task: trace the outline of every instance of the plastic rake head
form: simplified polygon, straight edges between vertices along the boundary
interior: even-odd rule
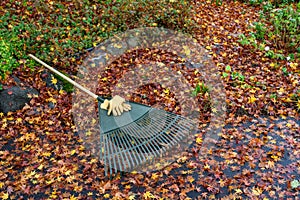
[[[100,113],[100,124],[101,128],[100,141],[101,148],[100,157],[104,164],[105,171],[105,175],[120,171],[122,172],[153,170],[153,166],[157,166],[158,162],[167,162],[175,156],[179,154],[175,153],[182,151],[182,148],[186,146],[187,141],[196,127],[196,123],[189,119],[175,114],[143,105],[134,103],[131,103],[134,112],[138,112],[138,115],[130,111],[118,117],[107,116]],[[124,123],[124,119],[128,121],[128,123]]]

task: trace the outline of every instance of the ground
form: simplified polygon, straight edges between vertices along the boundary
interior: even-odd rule
[[[299,87],[299,69],[296,64],[299,60],[290,61],[286,59],[280,61],[265,56],[265,49],[256,49],[250,45],[242,46],[237,35],[250,33],[249,25],[259,19],[259,6],[250,6],[237,1],[224,1],[221,7],[212,3],[195,1],[192,6],[196,13],[195,20],[199,26],[193,30],[193,36],[211,57],[221,75],[226,95],[226,117],[223,125],[213,146],[208,149],[202,145],[208,131],[200,124],[209,124],[210,110],[203,108],[208,98],[203,91],[199,90],[196,97],[200,102],[203,113],[199,119],[199,135],[195,136],[188,149],[175,161],[161,170],[142,173],[133,172],[114,175],[112,179],[104,175],[103,165],[86,146],[75,126],[71,110],[73,94],[47,87],[41,76],[43,69],[37,62],[33,70],[21,64],[11,73],[20,79],[25,86],[31,86],[39,91],[22,110],[6,114],[0,113],[0,198],[5,199],[164,199],[213,199],[217,198],[228,199],[299,199],[300,163],[299,159],[300,135],[300,123],[298,106],[291,98],[291,94],[296,94]],[[110,68],[102,76],[97,91],[97,95],[110,95],[112,85],[117,84],[118,77],[132,66],[149,61],[159,61],[167,64],[173,62],[182,64],[182,60],[167,52],[146,49],[146,50],[128,52],[112,63]],[[169,102],[167,109],[171,111],[177,111],[172,92],[155,85],[148,85],[140,89],[139,93],[126,97],[130,100],[152,105],[155,94],[165,94],[157,97],[155,102]],[[196,88],[199,83],[201,71],[195,74],[195,70],[187,71],[183,68],[178,68]],[[12,75],[1,81],[4,88],[16,85]],[[57,84],[57,78],[53,77],[53,84]],[[286,73],[284,67],[291,73]],[[148,95],[146,99],[142,94]],[[69,68],[74,70],[74,66]]]

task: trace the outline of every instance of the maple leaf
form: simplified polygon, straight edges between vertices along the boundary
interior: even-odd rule
[[[197,145],[198,144],[202,144],[203,141],[201,137],[197,137],[196,140]]]
[[[258,196],[262,194],[263,190],[257,187],[256,189],[255,186],[252,190],[252,193],[256,196]]]
[[[253,103],[257,100],[254,95],[251,95],[248,100],[248,103]]]
[[[293,180],[291,183],[292,190],[293,189],[298,188],[300,186],[300,182],[297,180]]]
[[[51,79],[52,84],[55,84],[53,85],[57,84],[57,80],[53,75]]]
[[[70,200],[77,200],[78,198],[73,195],[70,197]]]
[[[210,168],[211,167],[207,164],[202,168],[205,170],[209,170]]]
[[[155,198],[153,194],[148,191],[144,193],[143,197],[146,199],[151,199]]]
[[[191,52],[189,47],[187,46],[183,46],[185,55],[188,56],[190,56]]]
[[[160,176],[156,173],[152,173],[151,178],[151,179],[155,180]]]
[[[9,194],[7,193],[3,193],[1,197],[3,200],[5,200],[9,198]]]
[[[133,194],[131,195],[130,195],[128,199],[131,200],[135,200],[135,195]]]
[[[300,110],[300,99],[299,99],[296,104],[297,108],[297,110]]]
[[[238,194],[242,194],[243,193],[241,189],[239,188],[237,189],[235,189],[235,193]]]

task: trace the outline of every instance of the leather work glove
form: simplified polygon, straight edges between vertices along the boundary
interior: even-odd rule
[[[117,95],[110,100],[105,100],[100,106],[101,110],[102,109],[108,110],[108,113],[106,114],[110,115],[111,113],[112,112],[114,116],[118,116],[122,114],[124,111],[128,111],[131,110],[131,106],[130,105],[125,103],[125,99]]]

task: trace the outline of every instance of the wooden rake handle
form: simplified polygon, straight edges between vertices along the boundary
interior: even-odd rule
[[[76,87],[89,95],[95,99],[97,99],[101,101],[104,99],[98,97],[98,96],[82,86],[71,79],[55,69],[50,66],[33,55],[31,54],[29,54],[29,56],[38,62],[51,71],[58,75],[62,78],[70,83]]]

